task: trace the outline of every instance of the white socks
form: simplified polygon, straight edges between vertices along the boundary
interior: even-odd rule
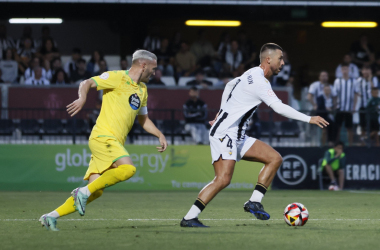
[[[60,217],[60,216],[57,211],[56,212],[55,210],[47,214],[47,216],[56,218],[56,219]]]
[[[192,206],[189,211],[184,218],[186,220],[188,220],[193,219],[198,217],[201,212],[201,211],[197,206],[193,205]]]
[[[260,192],[256,190],[255,189],[250,199],[249,200],[253,202],[260,202],[260,204],[262,200],[264,196],[265,195]]]
[[[79,191],[88,196],[92,195],[91,194],[91,193],[86,185],[85,187],[84,187],[80,188],[79,187]]]

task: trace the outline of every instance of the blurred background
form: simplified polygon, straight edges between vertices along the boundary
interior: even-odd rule
[[[280,74],[270,80],[274,90],[283,102],[304,113],[324,116],[332,125],[324,130],[279,116],[263,103],[249,124],[247,134],[260,139],[282,152],[301,157],[304,162],[292,157],[290,172],[277,181],[282,188],[321,188],[319,170],[323,153],[338,141],[343,141],[348,155],[346,176],[348,187],[357,188],[365,184],[369,188],[375,188],[380,179],[380,168],[376,153],[379,149],[379,123],[378,78],[380,74],[380,34],[378,26],[380,2],[371,0],[355,1],[324,1],[222,0],[216,1],[166,0],[148,1],[142,0],[104,1],[90,0],[20,1],[0,0],[0,99],[1,109],[0,132],[1,155],[7,159],[2,165],[20,165],[14,161],[21,159],[36,167],[32,175],[23,180],[4,179],[4,182],[14,183],[14,189],[23,189],[27,178],[31,189],[41,189],[47,183],[35,176],[46,168],[56,177],[57,188],[50,186],[49,190],[68,189],[80,182],[83,169],[70,166],[87,166],[89,151],[87,147],[88,137],[101,108],[102,94],[91,89],[84,109],[74,119],[68,116],[64,108],[77,98],[78,86],[81,81],[110,70],[129,70],[133,51],[144,48],[158,55],[158,70],[148,84],[148,115],[165,134],[171,146],[160,158],[154,153],[144,153],[147,147],[158,143],[157,139],[149,135],[136,124],[127,138],[126,147],[133,155],[132,160],[143,167],[135,180],[126,184],[129,189],[157,188],[147,184],[147,176],[152,173],[165,173],[165,161],[172,167],[209,164],[208,131],[208,121],[213,119],[218,111],[223,90],[226,83],[251,68],[259,65],[259,50],[264,43],[271,42],[279,44],[284,50],[285,65]],[[183,179],[192,184],[188,188],[201,188],[203,182],[211,178],[211,173],[204,173],[204,181],[198,175],[187,179],[185,171]],[[169,176],[167,180],[155,183],[160,187],[170,189],[177,187]],[[246,181],[243,173],[237,189],[252,188],[241,184],[253,182],[252,176]],[[343,80],[353,91],[347,95],[339,86]],[[325,28],[323,22],[348,22],[349,27],[338,27],[343,23],[335,23]],[[196,102],[199,98],[203,104],[195,108],[187,103],[189,99]],[[216,27],[202,21],[235,21],[231,23],[222,22]],[[342,122],[341,113],[353,114]],[[32,158],[44,153],[44,159]],[[74,172],[57,176],[69,169]],[[304,166],[300,171],[296,161]],[[343,109],[343,103],[347,103],[348,109]],[[189,20],[201,21],[192,24]]]

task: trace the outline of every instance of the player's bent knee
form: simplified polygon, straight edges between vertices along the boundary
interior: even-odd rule
[[[217,183],[223,188],[228,187],[226,186],[230,185],[231,181],[231,178],[229,177],[221,177],[217,178]]]
[[[119,178],[122,180],[120,181],[122,181],[126,180],[130,178],[134,175],[136,171],[136,167],[135,167],[132,165],[127,164],[123,164],[123,165],[118,166],[118,169],[121,169]]]

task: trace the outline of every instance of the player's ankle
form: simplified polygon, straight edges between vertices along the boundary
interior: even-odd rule
[[[88,196],[92,195],[91,194],[90,190],[89,190],[88,186],[83,187],[79,188],[79,191],[84,194]]]
[[[186,220],[188,220],[193,219],[198,217],[199,215],[204,209],[206,205],[202,200],[198,198],[192,206],[189,211],[184,218]]]
[[[267,190],[267,187],[264,185],[258,182],[256,185],[255,189],[250,199],[249,200],[253,202],[257,202],[261,203],[262,199],[264,196]]]

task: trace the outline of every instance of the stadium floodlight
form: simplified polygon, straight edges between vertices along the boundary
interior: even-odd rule
[[[188,20],[184,23],[188,26],[213,26],[232,27],[237,27],[241,25],[241,22],[239,21],[218,20]]]
[[[64,21],[60,18],[11,18],[10,20],[9,18],[9,23],[14,24],[60,24]]]
[[[364,22],[340,22],[332,21],[328,21],[326,22],[322,22],[321,26],[327,28],[374,28],[378,26],[377,22],[368,21]]]

